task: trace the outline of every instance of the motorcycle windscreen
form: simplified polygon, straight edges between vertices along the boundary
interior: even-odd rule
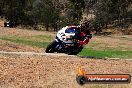
[[[65,33],[75,33],[75,29],[73,28],[69,28],[65,30]]]

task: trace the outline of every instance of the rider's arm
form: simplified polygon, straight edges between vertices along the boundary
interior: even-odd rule
[[[80,40],[79,42],[80,46],[84,46],[84,45],[88,44],[89,40],[91,40],[87,37],[85,37],[84,40]]]
[[[83,38],[84,39],[79,41],[80,46],[83,46],[89,43],[89,41],[92,37],[92,35],[89,31],[89,33],[86,33],[82,32],[81,35]]]

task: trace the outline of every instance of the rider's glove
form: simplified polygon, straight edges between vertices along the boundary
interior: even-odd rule
[[[83,41],[79,41],[79,47],[81,47],[87,44],[88,44],[89,40],[89,38],[85,38]]]
[[[79,47],[81,47],[85,44],[84,43],[83,41],[79,41]]]
[[[85,45],[88,44],[89,40],[89,38],[85,38],[83,42]]]

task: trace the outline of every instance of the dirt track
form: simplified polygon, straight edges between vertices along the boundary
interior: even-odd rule
[[[110,85],[106,84],[98,85],[97,84],[93,84],[81,86],[77,84],[75,79],[76,77],[77,71],[77,67],[80,66],[81,66],[87,70],[87,73],[96,74],[98,73],[103,74],[113,74],[111,73],[118,74],[131,74],[132,76],[132,61],[124,60],[108,60],[92,59],[80,58],[73,56],[69,56],[62,54],[53,54],[55,55],[47,54],[40,54],[40,55],[28,53],[24,54],[25,53],[21,54],[21,53],[16,54],[8,53],[10,54],[5,53],[7,54],[0,54],[0,88],[100,88],[98,87],[103,88],[132,88],[132,83],[128,84],[121,84],[123,85],[115,84]]]

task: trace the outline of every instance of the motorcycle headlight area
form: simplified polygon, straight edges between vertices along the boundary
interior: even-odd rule
[[[68,35],[69,36],[65,36],[65,39],[63,41],[64,44],[70,46],[72,46],[73,45],[72,36]]]

